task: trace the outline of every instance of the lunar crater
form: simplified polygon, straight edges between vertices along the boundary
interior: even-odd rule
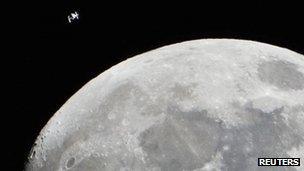
[[[68,169],[72,167],[73,166],[75,162],[75,158],[73,157],[72,157],[67,161],[66,166]]]

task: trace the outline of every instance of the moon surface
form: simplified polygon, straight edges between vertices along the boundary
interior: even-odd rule
[[[68,100],[54,115],[40,133],[32,149],[25,170],[32,171],[40,170],[61,171],[69,170],[78,171],[94,171],[99,170],[112,171],[177,171],[181,170],[192,171],[222,170],[226,171],[265,170],[304,170],[303,165],[295,167],[263,167],[257,166],[258,158],[265,157],[301,158],[304,163],[304,56],[290,50],[262,43],[251,41],[227,39],[203,39],[174,44],[156,49],[136,56],[120,63],[104,72],[89,82]]]

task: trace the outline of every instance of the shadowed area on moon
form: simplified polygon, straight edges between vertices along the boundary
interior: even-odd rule
[[[104,96],[96,96],[105,91],[96,85],[91,84],[78,98],[85,94],[94,95],[77,99],[66,104],[67,108],[53,118],[44,129],[38,138],[29,158],[26,170],[59,170],[87,171],[104,170],[173,171],[192,170],[196,171],[219,170],[235,171],[254,170],[296,170],[296,167],[257,167],[257,158],[264,157],[300,157],[298,156],[290,156],[290,151],[297,149],[304,149],[304,129],[303,125],[304,117],[304,111],[303,96],[297,96],[289,94],[289,90],[298,91],[298,94],[303,95],[304,77],[299,68],[304,66],[282,60],[267,60],[261,59],[256,62],[256,68],[247,69],[251,76],[246,78],[248,82],[243,82],[227,78],[220,72],[221,77],[216,77],[216,72],[224,67],[225,63],[220,61],[213,62],[214,68],[207,65],[204,69],[205,61],[195,61],[189,66],[183,63],[183,56],[187,56],[186,52],[182,51],[175,54],[164,50],[163,56],[177,56],[181,63],[175,67],[181,70],[179,65],[185,65],[184,73],[190,77],[186,82],[185,76],[176,74],[178,70],[168,74],[172,77],[166,77],[164,71],[158,70],[160,76],[154,78],[148,77],[152,72],[148,68],[147,77],[139,77],[143,75],[139,69],[139,76],[118,72],[118,76],[125,74],[126,78],[110,84],[108,80],[99,85],[113,87],[107,90]],[[211,46],[210,51],[219,51],[217,44],[228,54],[236,55],[235,51],[230,45],[240,41],[246,49],[248,42],[244,41],[218,40],[209,40],[213,43],[200,46]],[[281,90],[276,94],[265,94],[260,86],[270,89],[273,85]],[[157,59],[144,59],[145,64],[152,65]],[[82,102],[91,105],[83,110],[78,109]],[[170,59],[164,58],[157,66],[163,63],[170,65]],[[208,77],[200,77],[205,74],[220,82],[207,81]],[[233,84],[234,88],[223,91],[219,88],[228,87]],[[208,92],[219,97],[220,101],[215,100]],[[284,100],[277,94],[281,94],[290,98]],[[227,98],[226,92],[235,92]],[[198,72],[202,73],[198,78],[194,75]],[[264,103],[269,103],[267,108],[263,107]],[[236,51],[240,55],[243,59],[243,53]],[[285,101],[290,99],[296,99],[293,101]],[[134,63],[138,66],[142,63]],[[249,92],[255,87],[255,91]],[[59,119],[62,125],[58,124]],[[207,74],[205,70],[210,70]],[[147,82],[152,80],[157,82]],[[200,50],[199,46],[195,49]],[[229,45],[227,49],[223,48]],[[194,51],[191,55],[195,55]]]

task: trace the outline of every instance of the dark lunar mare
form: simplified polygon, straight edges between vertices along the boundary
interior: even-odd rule
[[[273,60],[274,61],[265,61],[259,65],[258,70],[258,75],[259,77],[262,81],[273,85],[284,90],[292,90],[290,89],[298,90],[302,90],[304,87],[304,74],[297,70],[298,66],[295,64],[285,61],[280,61],[282,60],[277,61]]]
[[[289,157],[286,152],[293,147],[297,147],[304,142],[302,137],[285,124],[281,114],[285,108],[278,108],[269,113],[266,113],[259,109],[254,109],[249,102],[244,106],[240,106],[242,110],[239,114],[246,115],[255,122],[248,125],[237,126],[230,128],[226,128],[222,121],[207,117],[207,110],[199,111],[182,112],[177,106],[172,107],[168,107],[168,111],[169,115],[166,121],[160,124],[155,125],[142,133],[140,137],[140,144],[147,154],[147,159],[151,165],[158,166],[163,170],[190,170],[202,168],[204,164],[211,161],[213,156],[218,152],[222,153],[223,159],[222,161],[224,170],[243,170],[262,169],[257,167],[257,158],[262,157]],[[276,170],[294,170],[293,168],[277,167]],[[229,149],[224,149],[224,146],[229,147]],[[269,168],[262,168],[266,170]]]

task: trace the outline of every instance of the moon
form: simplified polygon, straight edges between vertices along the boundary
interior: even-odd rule
[[[290,50],[263,43],[245,40],[223,39],[202,39],[179,43],[159,48],[128,59],[112,67],[90,81],[68,100],[54,115],[40,133],[29,155],[25,170],[32,171],[40,170],[61,171],[69,170],[78,171],[112,170],[129,171],[177,171],[181,170],[194,171],[221,170],[233,171],[256,170],[304,170],[304,166],[284,167],[262,167],[257,165],[258,158],[265,157],[300,158],[304,161],[304,56]]]

